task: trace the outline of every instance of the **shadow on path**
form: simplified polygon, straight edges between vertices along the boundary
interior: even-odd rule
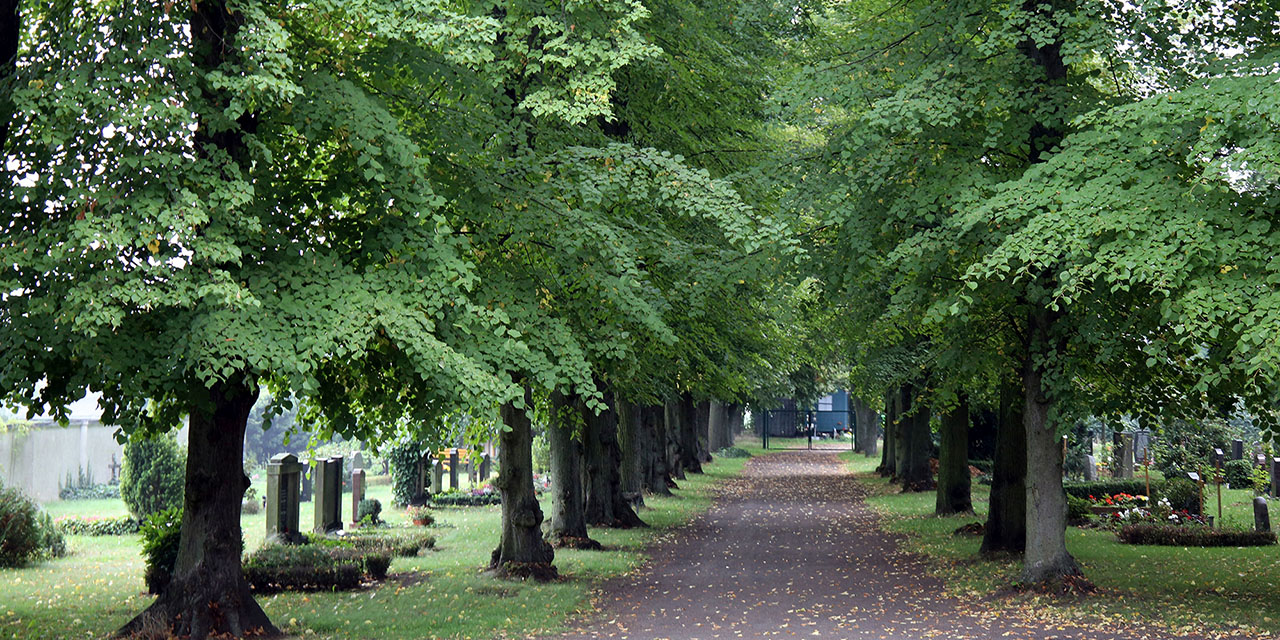
[[[1085,629],[1065,629],[1014,618],[971,615],[960,600],[943,595],[942,582],[926,575],[925,559],[899,550],[895,537],[878,529],[876,515],[864,504],[864,491],[837,457],[838,449],[786,451],[751,459],[742,477],[729,481],[712,510],[650,550],[654,559],[650,568],[607,582],[598,601],[599,611],[563,640],[610,638],[645,640],[695,640],[812,637],[900,640],[923,638],[1061,640],[1073,639],[1130,640],[1174,637],[1144,631],[1122,636]]]

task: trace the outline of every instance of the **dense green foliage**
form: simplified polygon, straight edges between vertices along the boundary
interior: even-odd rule
[[[257,592],[269,592],[292,590],[309,591],[348,590],[358,588],[365,579],[380,580],[385,578],[392,556],[386,552],[317,544],[297,545],[269,544],[246,556],[243,565],[244,576]]]
[[[185,478],[185,457],[175,438],[169,434],[153,437],[134,437],[127,442],[124,449],[124,460],[120,475],[120,495],[136,519],[143,520],[154,514],[173,509],[180,509],[183,505]]]
[[[162,592],[170,581],[178,555],[183,512],[181,508],[170,508],[149,515],[142,523],[140,530],[145,567],[144,580],[149,593],[158,594]]]
[[[59,518],[55,520],[56,525],[62,533],[72,535],[105,536],[128,535],[138,533],[141,526],[140,521],[132,516],[127,515],[116,517],[69,517]]]
[[[1138,545],[1156,545],[1190,547],[1241,547],[1275,545],[1277,541],[1277,533],[1270,531],[1237,530],[1222,528],[1212,528],[1205,526],[1178,526],[1166,524],[1141,523],[1123,526],[1116,534],[1121,542]]]
[[[15,488],[0,486],[0,567],[18,567],[43,559],[66,555],[66,545],[61,533],[48,514],[42,511],[38,505]]]

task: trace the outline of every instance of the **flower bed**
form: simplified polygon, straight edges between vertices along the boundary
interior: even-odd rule
[[[1124,525],[1117,532],[1118,539],[1126,544],[1199,547],[1236,547],[1273,545],[1277,543],[1277,535],[1272,532],[1262,532],[1243,530],[1212,528],[1201,525],[1176,525],[1147,522]]]

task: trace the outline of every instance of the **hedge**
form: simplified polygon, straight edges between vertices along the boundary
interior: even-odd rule
[[[492,494],[469,495],[471,494],[452,494],[446,493],[431,496],[431,501],[434,506],[448,507],[451,506],[482,506],[497,505],[501,504],[501,495],[496,493]]]
[[[1149,523],[1139,523],[1122,527],[1116,534],[1120,541],[1128,544],[1197,547],[1236,547],[1273,545],[1277,543],[1277,535],[1273,532],[1212,528],[1201,526],[1184,526]]]
[[[1101,481],[1064,483],[1064,488],[1067,494],[1074,497],[1088,499],[1092,496],[1099,499],[1121,493],[1133,495],[1147,495],[1147,482],[1143,479],[1110,479]],[[1153,480],[1151,484],[1151,492],[1156,495],[1162,495],[1163,481]]]
[[[246,557],[242,565],[245,578],[255,591],[268,592],[289,590],[308,591],[333,590],[351,590],[359,587],[364,579],[381,580],[385,578],[392,558],[388,553],[320,544],[298,545],[267,545]]]
[[[120,487],[118,484],[94,484],[85,486],[67,486],[60,489],[58,497],[62,500],[116,499],[121,498]]]
[[[139,521],[130,516],[122,516],[118,517],[65,517],[54,520],[61,533],[72,535],[101,536],[109,536],[128,535],[138,533],[140,528]]]

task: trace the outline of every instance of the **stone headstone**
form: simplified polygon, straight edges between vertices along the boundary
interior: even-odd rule
[[[1097,465],[1096,458],[1092,455],[1086,455],[1085,459],[1084,480],[1090,482],[1098,480]]]
[[[341,498],[343,483],[342,469],[343,459],[340,455],[326,459],[316,460],[314,467],[314,530],[318,533],[325,533],[343,528]]]
[[[303,466],[293,454],[281,453],[272,457],[267,466],[267,493],[266,534],[289,540],[299,536],[299,510],[301,479]]]
[[[1133,444],[1133,460],[1136,462],[1147,462],[1151,460],[1151,443],[1150,432],[1146,431],[1139,431],[1132,434]]]
[[[1118,431],[1113,438],[1113,478],[1133,479],[1133,458],[1132,435]]]
[[[300,502],[310,502],[313,498],[313,487],[314,475],[311,461],[307,459],[300,459],[299,462],[302,466],[300,478],[300,483],[301,487],[299,497]]]
[[[366,469],[363,456],[361,452],[358,451],[351,454],[349,463],[351,471]]]
[[[487,481],[491,472],[491,459],[489,454],[484,454],[481,459],[481,462],[479,468],[479,478],[481,482]]]
[[[450,488],[455,490],[460,488],[459,479],[459,470],[460,465],[459,458],[459,453],[457,449],[449,449],[449,476]]]
[[[1255,531],[1264,532],[1271,530],[1268,502],[1264,497],[1259,496],[1254,498],[1253,503],[1255,522]]]
[[[1237,439],[1232,441],[1231,446],[1231,460],[1239,460],[1243,459],[1244,453],[1244,444],[1243,440]]]
[[[1273,497],[1280,498],[1280,457],[1277,457],[1272,460],[1271,469],[1271,492]]]
[[[359,512],[359,504],[364,500],[366,483],[366,471],[358,468],[352,471],[352,500],[351,504],[352,522],[358,524],[360,515]]]
[[[438,494],[443,492],[443,484],[444,464],[442,461],[436,460],[432,466],[433,473],[432,476],[432,494]]]

